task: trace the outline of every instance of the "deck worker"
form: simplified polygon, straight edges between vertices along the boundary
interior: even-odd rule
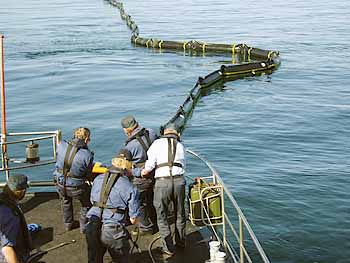
[[[147,159],[147,151],[153,142],[158,137],[155,131],[151,129],[147,129],[140,126],[133,116],[126,116],[121,121],[121,125],[127,137],[124,148],[130,151],[132,156],[132,160],[134,167],[132,171],[132,182],[138,189],[140,193],[140,208],[141,214],[139,227],[140,235],[157,233],[156,214],[153,204],[153,191],[154,179],[150,176],[146,178],[141,178],[141,172]]]
[[[132,224],[137,224],[139,220],[140,209],[139,198],[139,194],[137,189],[130,181],[128,177],[131,173],[132,168],[131,155],[129,151],[122,149],[115,158],[112,159],[112,164],[107,173],[97,176],[94,181],[91,192],[91,201],[94,205],[89,211],[87,215],[89,219],[86,230],[86,236],[88,248],[88,263],[102,263],[104,255],[107,249],[112,258],[113,262],[119,262],[123,263],[128,262],[129,251],[130,247],[128,240],[129,234],[125,226],[126,216],[128,215]]]
[[[57,159],[55,167],[54,176],[57,183],[57,189],[59,194],[62,199],[63,219],[66,231],[70,231],[75,227],[73,215],[73,198],[77,199],[81,202],[80,221],[80,232],[84,234],[86,222],[86,214],[91,206],[90,199],[90,188],[86,181],[90,179],[93,165],[93,161],[94,157],[92,152],[88,149],[88,144],[90,140],[90,130],[84,127],[80,127],[75,129],[73,135],[73,139],[67,142],[63,140],[58,144],[57,151]]]
[[[24,263],[29,254],[31,245],[30,244],[30,237],[24,215],[17,202],[24,197],[28,185],[26,176],[21,174],[16,174],[10,176],[0,196],[0,263],[6,262],[9,263]]]
[[[175,124],[171,123],[165,127],[164,136],[154,141],[147,153],[148,157],[144,168],[141,173],[142,177],[147,177],[150,172],[155,168],[154,204],[157,214],[157,220],[162,243],[162,247],[164,256],[171,256],[175,253],[175,248],[171,233],[170,226],[167,219],[169,212],[169,206],[172,201],[174,205],[175,227],[175,245],[180,248],[185,248],[185,229],[186,223],[184,202],[185,198],[185,188],[186,182],[184,177],[185,169],[185,147],[180,141],[180,137]]]

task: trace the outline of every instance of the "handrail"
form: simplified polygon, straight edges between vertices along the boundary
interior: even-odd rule
[[[2,166],[0,167],[0,171],[4,171],[6,174],[6,181],[10,177],[9,172],[12,170],[16,170],[51,164],[56,161],[56,147],[61,137],[61,133],[60,129],[55,131],[29,132],[9,133],[5,135],[1,134],[1,155]],[[25,161],[18,160],[10,157],[8,146],[29,142],[33,144],[33,143],[38,142],[44,140],[52,140],[52,155],[44,160],[38,160],[34,162]],[[7,140],[13,137],[23,137],[17,140]],[[6,136],[6,141],[2,139],[2,138]],[[37,185],[33,184],[36,186],[42,186],[41,184]],[[14,164],[16,165],[9,165]]]
[[[54,180],[49,181],[43,180],[37,180],[33,181],[28,181],[29,188],[30,187],[54,187],[56,184],[52,181]],[[6,182],[0,182],[0,188],[3,188],[6,184]]]
[[[16,133],[12,132],[8,133],[8,136],[18,136],[35,135],[40,135],[51,134],[59,132],[59,130],[54,130],[56,131],[45,131],[29,132],[18,132]]]
[[[229,190],[213,166],[203,157],[189,149],[185,151],[194,156],[200,160],[208,167],[212,174],[212,178],[214,183],[222,186],[224,193],[236,211],[239,219],[239,232],[236,231],[233,224],[224,210],[225,208],[224,199],[223,202],[223,221],[222,228],[223,240],[219,240],[224,245],[226,251],[230,253],[231,258],[236,262],[244,263],[245,258],[250,262],[252,262],[247,249],[244,245],[243,226],[248,231],[249,235],[258,251],[260,256],[264,263],[268,263],[270,262],[266,254],[256,236],[243,213],[241,209]],[[239,261],[237,258],[238,255],[235,250],[227,240],[226,224],[230,228],[234,235],[240,246]],[[211,228],[216,232],[215,236],[219,236],[215,228]]]
[[[20,143],[36,141],[49,139],[57,137],[56,136],[56,134],[50,134],[52,135],[37,137],[25,139],[14,141],[8,141],[1,144],[5,145],[16,144]]]
[[[1,89],[1,142],[2,160],[2,164],[6,166],[6,158],[7,146],[2,144],[6,142],[7,127],[6,126],[6,102],[5,89],[4,68],[4,36],[0,34],[0,69]],[[6,177],[8,177],[8,173],[6,173]]]

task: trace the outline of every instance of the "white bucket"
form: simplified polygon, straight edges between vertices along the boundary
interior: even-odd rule
[[[215,258],[218,251],[219,253],[220,246],[220,242],[218,241],[211,241],[210,243],[209,241],[210,255],[210,259],[213,263],[215,260]]]
[[[215,263],[225,263],[226,259],[226,253],[221,251],[218,251],[215,255]]]

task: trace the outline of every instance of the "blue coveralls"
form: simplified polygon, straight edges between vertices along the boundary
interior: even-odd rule
[[[107,208],[103,210],[102,217],[101,239],[99,241],[99,235],[96,235],[100,227],[99,218],[101,214],[101,208],[94,206],[88,211],[87,216],[89,219],[86,230],[86,235],[88,246],[88,255],[89,263],[95,262],[99,263],[103,262],[103,256],[107,248],[114,262],[128,262],[129,250],[130,246],[128,241],[129,237],[129,234],[125,226],[126,219],[128,214],[130,218],[135,218],[140,216],[139,192],[135,186],[131,183],[127,177],[123,176],[119,176],[116,183],[113,186],[109,195],[106,205],[111,208],[119,208],[117,209],[128,211],[127,213],[116,212],[116,213]],[[102,185],[105,176],[108,176],[108,173],[97,176],[95,179],[91,191],[91,203],[100,202],[100,198]],[[110,172],[114,172],[112,168]]]
[[[30,242],[29,235],[25,221],[21,225],[21,221],[19,216],[15,214],[15,211],[8,206],[4,204],[0,201],[0,263],[6,262],[4,256],[1,252],[3,247],[10,246],[14,248],[17,257],[20,262],[25,262],[25,259],[29,256],[30,248]]]
[[[63,215],[63,220],[66,228],[72,227],[73,221],[73,208],[72,199],[75,198],[79,200],[81,204],[80,219],[80,231],[84,233],[86,221],[86,214],[91,205],[89,198],[90,196],[90,188],[86,182],[87,178],[91,173],[93,165],[93,154],[87,147],[83,140],[78,139],[74,139],[70,142],[79,148],[73,160],[70,171],[71,176],[67,177],[66,183],[66,187],[64,187],[64,178],[63,171],[65,157],[68,145],[67,141],[61,141],[57,148],[57,155],[56,168],[53,174],[57,182],[57,190],[62,199]]]
[[[139,226],[141,231],[153,231],[156,227],[156,214],[155,209],[153,205],[153,178],[142,178],[141,173],[142,167],[139,166],[134,168],[132,172],[133,177],[133,183],[138,189],[140,193],[140,207],[141,215],[140,222]],[[135,129],[126,141],[124,148],[130,151],[132,155],[133,164],[138,165],[143,164],[147,159],[147,152],[136,138],[129,140],[133,137],[144,128],[140,126]],[[149,138],[151,143],[157,138],[157,134],[151,129],[145,129],[148,133]],[[150,147],[144,135],[140,136],[143,141],[148,148]]]

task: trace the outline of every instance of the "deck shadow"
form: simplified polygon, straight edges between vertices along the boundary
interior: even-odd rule
[[[24,200],[26,201],[20,203],[21,207],[21,208],[24,213],[26,213],[34,209],[39,206],[39,205],[50,201],[59,198],[57,193],[53,192],[40,192],[32,194],[32,193],[27,194],[27,195]]]
[[[32,241],[33,245],[35,248],[39,248],[52,241],[53,241],[54,237],[54,231],[53,227],[47,227],[49,228],[44,228],[38,232],[32,235]]]

